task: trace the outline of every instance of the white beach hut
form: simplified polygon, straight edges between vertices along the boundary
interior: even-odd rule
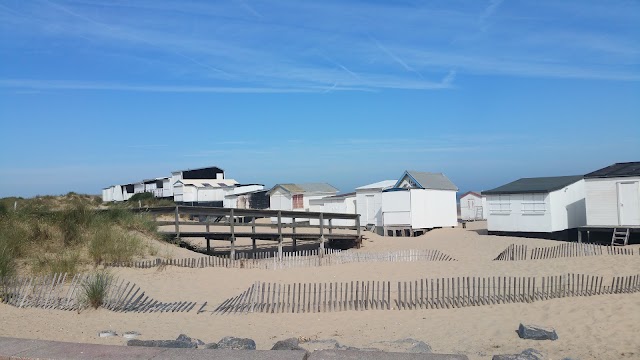
[[[302,184],[276,184],[268,193],[270,197],[270,209],[277,210],[287,210],[310,211],[310,199],[320,199],[329,196],[336,195],[339,190],[334,187],[325,183],[306,183]]]
[[[460,216],[462,220],[467,221],[485,220],[486,199],[487,198],[476,192],[470,191],[463,194],[460,198]]]
[[[614,236],[616,244],[627,244],[630,237],[640,232],[640,162],[627,162],[625,163],[617,163],[590,173],[585,176],[586,218],[586,226],[584,230],[602,232],[615,232]]]
[[[393,187],[397,182],[397,180],[385,180],[375,183],[366,185],[356,188],[356,208],[361,220],[361,225],[375,231],[379,229],[381,230],[383,225],[382,212],[382,192]]]
[[[488,234],[547,238],[567,240],[576,238],[577,228],[586,224],[585,193],[585,184],[583,176],[574,176],[545,177],[533,178],[523,178],[491,190],[483,191],[482,194],[487,196],[488,209],[487,220]]]
[[[457,212],[456,193],[458,189],[444,174],[412,171],[406,171],[393,187],[382,192],[382,210],[384,231],[384,235],[395,235],[399,234],[412,236],[432,228],[453,227],[457,225]]]
[[[356,192],[329,196],[318,199],[312,199],[309,201],[310,205],[310,211],[317,212],[337,213],[352,214],[356,214]],[[357,221],[349,219],[334,219],[330,222],[332,226],[355,226]],[[310,225],[319,225],[319,219],[310,219]],[[324,220],[324,225],[329,225],[329,220]]]

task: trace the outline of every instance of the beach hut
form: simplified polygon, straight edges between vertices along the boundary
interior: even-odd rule
[[[317,212],[337,213],[356,214],[356,192],[329,196],[318,199],[312,199],[309,201],[310,205],[310,211]],[[345,219],[335,219],[331,221],[331,226],[355,226],[356,224],[355,220]],[[320,225],[319,219],[310,219],[310,225]],[[329,220],[324,220],[324,225],[329,225]]]
[[[356,208],[357,212],[360,216],[361,221],[361,225],[372,231],[382,233],[383,220],[382,217],[382,192],[393,187],[396,184],[397,180],[384,180],[375,183],[362,186],[355,189],[356,195]]]
[[[458,226],[457,213],[456,193],[458,189],[444,174],[427,172],[405,171],[393,188],[382,191],[382,214],[384,231],[385,235],[405,235],[413,236],[434,228]]]
[[[268,193],[270,200],[270,209],[277,210],[285,210],[310,211],[310,205],[309,201],[313,199],[320,199],[328,196],[337,195],[338,189],[326,183],[314,183],[290,184],[276,184]]]
[[[488,234],[546,238],[551,239],[571,240],[576,238],[577,228],[586,224],[585,193],[585,182],[582,175],[577,176],[570,176],[523,178],[488,191],[483,191],[482,194],[487,196],[488,211],[487,218]]]
[[[624,163],[617,163],[590,173],[585,176],[586,218],[586,231],[593,231],[618,232],[619,241],[617,244],[627,244],[632,232],[640,232],[640,162],[628,162]]]
[[[199,179],[182,179],[173,184],[174,200],[177,204],[205,206],[223,207],[226,188],[235,186],[238,183],[232,179],[217,180]]]
[[[460,198],[460,216],[463,221],[468,221],[485,220],[486,198],[479,193],[471,191],[464,193]]]
[[[268,198],[266,195],[267,190],[264,190],[264,185],[260,184],[238,184],[237,186],[231,187],[225,189],[224,207],[227,208],[250,209],[264,209],[268,208]]]

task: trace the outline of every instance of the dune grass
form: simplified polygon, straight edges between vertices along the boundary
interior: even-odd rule
[[[110,287],[113,281],[113,275],[108,272],[103,270],[91,275],[82,285],[81,296],[81,303],[85,306],[91,307],[97,309],[105,303]]]
[[[77,272],[90,265],[97,265],[107,261],[128,261],[147,253],[148,248],[142,239],[144,235],[157,236],[155,223],[152,218],[144,214],[135,213],[124,207],[112,206],[105,209],[96,209],[96,197],[74,194],[68,194],[62,197],[37,197],[33,199],[20,199],[16,210],[13,209],[14,198],[0,200],[0,277],[14,275],[19,269],[34,273]]]

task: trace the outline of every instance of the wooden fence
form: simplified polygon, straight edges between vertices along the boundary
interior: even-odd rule
[[[67,310],[81,310],[88,307],[84,297],[83,289],[92,279],[96,275],[84,274],[77,274],[70,279],[66,273],[43,276],[19,278],[15,277],[7,279],[0,285],[1,302],[21,308],[27,307],[48,309]],[[160,302],[146,295],[140,287],[133,283],[114,278],[108,283],[107,292],[102,307],[117,312],[188,312],[197,304],[194,302]]]
[[[280,259],[277,252],[259,252],[254,254],[236,253],[235,259],[225,256],[203,256],[194,258],[172,259],[159,259],[121,263],[105,263],[106,267],[124,267],[149,268],[163,266],[171,266],[195,268],[215,267],[238,268],[276,269],[325,266],[353,263],[378,262],[408,262],[431,261],[457,261],[450,256],[437,250],[404,250],[384,252],[343,251],[335,249],[325,249],[323,255],[320,249],[291,252],[284,252]]]
[[[577,257],[603,255],[634,255],[634,249],[608,245],[604,245],[583,243],[563,243],[556,246],[546,247],[534,247],[529,251],[527,245],[519,245],[511,244],[497,256],[494,260],[510,261],[538,259],[548,259],[570,257]]]
[[[577,274],[566,274],[557,276],[535,277],[465,277],[426,279],[403,282],[377,281],[367,281],[320,283],[300,283],[288,284],[256,282],[240,295],[227,299],[211,311],[212,314],[236,314],[253,312],[268,313],[312,313],[357,310],[377,310],[438,309],[538,301],[556,298],[607,294],[631,293],[640,291],[640,275],[614,277],[610,280],[600,276]]]

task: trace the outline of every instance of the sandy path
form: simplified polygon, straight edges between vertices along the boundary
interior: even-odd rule
[[[640,331],[640,293],[557,299],[524,304],[512,304],[436,310],[369,311],[310,314],[259,314],[219,316],[208,313],[124,314],[100,310],[80,313],[17,308],[0,304],[0,335],[32,338],[100,343],[124,344],[122,338],[101,339],[96,336],[97,331],[111,328],[121,332],[132,330],[140,331],[144,338],[174,338],[182,332],[210,343],[228,335],[255,338],[259,349],[268,349],[275,341],[292,336],[334,338],[348,346],[385,348],[378,341],[411,337],[428,342],[435,352],[464,353],[472,359],[490,359],[494,353],[514,353],[532,347],[547,353],[552,360],[568,357],[583,359],[640,359],[640,343],[636,334]],[[636,256],[604,256],[507,262],[491,260],[511,243],[533,246],[555,246],[559,243],[554,241],[480,235],[484,223],[474,223],[467,229],[438,229],[416,238],[390,238],[369,234],[360,251],[387,251],[399,249],[437,249],[459,259],[454,262],[378,263],[349,264],[323,267],[276,270],[211,268],[197,269],[168,267],[164,270],[113,268],[115,274],[143,287],[147,294],[162,301],[208,301],[209,310],[227,298],[237,295],[256,281],[291,283],[369,280],[407,281],[425,278],[452,276],[531,276],[559,275],[568,272],[608,276],[640,274],[640,257],[635,244]],[[520,321],[555,327],[560,337],[558,341],[534,342],[519,339],[515,332]]]

